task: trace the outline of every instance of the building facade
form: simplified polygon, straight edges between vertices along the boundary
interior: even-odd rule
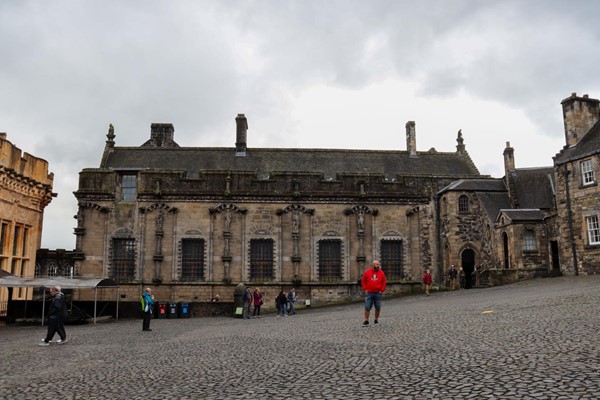
[[[109,277],[120,281],[125,298],[135,300],[144,286],[152,286],[162,299],[196,301],[210,298],[215,294],[231,300],[234,285],[243,283],[277,292],[281,287],[298,286],[300,295],[317,303],[359,298],[358,280],[372,259],[380,259],[391,284],[391,291],[398,293],[418,283],[424,271],[430,268],[437,283],[444,286],[451,264],[463,270],[466,288],[484,284],[495,285],[524,278],[582,271],[591,272],[598,266],[600,208],[596,180],[600,142],[598,100],[574,96],[563,101],[567,146],[555,158],[555,165],[537,168],[516,168],[513,148],[508,141],[504,150],[505,177],[499,179],[481,175],[467,152],[459,130],[455,152],[417,151],[415,122],[406,123],[406,150],[265,149],[247,147],[248,121],[242,113],[236,117],[235,146],[224,148],[181,147],[175,142],[173,124],[151,124],[150,139],[138,147],[116,147],[114,127],[110,126],[100,167],[82,169],[76,197],[78,202],[76,251],[84,255],[74,262],[76,276]]]
[[[6,133],[0,133],[0,266],[2,270],[14,275],[24,277],[33,277],[35,270],[36,251],[40,248],[44,209],[52,201],[53,174],[48,172],[48,162],[22,151],[8,140]],[[13,292],[12,299],[19,300],[31,299],[31,289],[19,288]],[[4,304],[8,299],[8,290],[0,287],[0,304]]]
[[[566,145],[554,158],[554,169],[557,185],[557,198],[560,226],[560,242],[561,265],[567,273],[600,273],[600,190],[598,186],[598,177],[600,169],[600,101],[585,95],[581,97],[575,93],[562,101]]]

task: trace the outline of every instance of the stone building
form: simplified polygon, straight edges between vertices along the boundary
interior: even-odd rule
[[[600,190],[598,184],[598,172],[600,168],[600,101],[583,94],[581,98],[574,93],[562,101],[566,145],[554,158],[554,172],[556,177],[557,199],[560,228],[560,260],[562,268],[569,273],[600,273]]]
[[[2,270],[17,276],[30,277],[34,276],[36,250],[40,248],[44,209],[52,201],[53,174],[48,172],[48,162],[22,151],[8,140],[6,133],[0,133],[0,266]],[[31,289],[19,288],[12,295],[12,299],[31,299]],[[8,290],[0,287],[0,304],[5,305],[8,298]]]
[[[406,150],[357,150],[254,148],[247,146],[248,124],[244,114],[237,115],[235,147],[222,148],[180,147],[174,140],[174,127],[170,124],[152,124],[150,139],[138,147],[117,147],[114,129],[110,127],[99,168],[87,168],[80,172],[76,239],[75,275],[108,278],[119,280],[125,299],[136,300],[143,286],[152,286],[160,299],[201,301],[217,295],[230,300],[236,283],[258,286],[274,294],[281,287],[297,286],[300,297],[317,303],[360,298],[359,277],[372,259],[380,259],[388,277],[392,294],[404,292],[417,285],[424,270],[430,268],[437,283],[444,285],[451,264],[464,270],[466,288],[483,284],[493,285],[529,277],[564,273],[593,272],[600,267],[600,210],[596,172],[600,163],[599,101],[574,95],[563,101],[567,145],[555,158],[554,167],[516,168],[514,150],[507,141],[504,156],[505,176],[499,179],[481,175],[466,151],[460,130],[455,152],[417,151],[415,122],[406,123]]]
[[[455,152],[417,151],[415,122],[406,123],[406,150],[356,150],[252,148],[247,145],[248,124],[245,115],[236,116],[235,148],[199,148],[181,147],[175,142],[173,124],[152,124],[150,139],[138,147],[116,147],[114,128],[110,127],[100,167],[82,169],[76,197],[79,204],[76,249],[85,253],[85,260],[75,262],[76,273],[81,276],[110,277],[119,281],[126,299],[136,300],[143,285],[152,286],[160,299],[201,301],[217,294],[231,300],[233,285],[242,282],[260,287],[273,294],[283,286],[298,285],[301,298],[311,299],[315,303],[342,298],[356,298],[358,291],[356,283],[372,259],[381,259],[393,292],[406,291],[406,282],[419,281],[424,269],[437,267],[435,211],[433,200],[441,189],[460,179],[482,178],[466,151],[460,131]]]

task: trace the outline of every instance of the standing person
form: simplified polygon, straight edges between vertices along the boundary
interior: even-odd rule
[[[287,297],[285,292],[282,288],[276,298],[277,313],[276,315],[278,318],[281,311],[282,316],[287,317]]]
[[[260,314],[260,310],[263,303],[263,296],[258,287],[254,291],[253,295],[254,309],[253,314],[253,318],[261,318]]]
[[[426,296],[429,296],[431,286],[432,282],[432,277],[429,269],[428,268],[423,276],[422,281],[425,286],[425,290]]]
[[[461,289],[465,289],[466,287],[466,276],[464,271],[462,267],[461,268],[460,266],[458,276],[459,274],[459,284]]]
[[[60,340],[55,343],[60,344],[64,344],[68,341],[64,327],[64,318],[66,317],[67,311],[66,303],[64,299],[64,295],[59,286],[55,286],[50,289],[50,295],[54,297],[48,311],[48,325],[47,336],[38,344],[41,346],[49,346],[56,332],[60,336]]]
[[[297,294],[294,287],[292,287],[288,293],[287,297],[289,305],[289,308],[288,315],[295,315],[295,303],[297,298]]]
[[[247,287],[243,295],[242,294],[243,310],[243,319],[250,319],[251,313],[251,308],[253,301],[253,296],[251,291],[249,287]]]
[[[450,269],[448,274],[450,283],[450,288],[451,290],[455,290],[456,288],[456,284],[458,273],[458,272],[456,269],[455,265],[451,265],[451,269]]]
[[[143,331],[151,331],[150,326],[150,321],[152,316],[154,304],[154,297],[151,292],[151,288],[146,288],[144,293],[142,294],[143,312],[144,312],[143,319]]]
[[[370,268],[365,271],[361,280],[362,288],[365,293],[365,306],[363,327],[369,326],[369,321],[370,311],[375,304],[375,315],[374,324],[379,324],[378,320],[380,315],[381,305],[381,299],[386,287],[386,278],[384,273],[381,269],[380,261],[374,260]]]

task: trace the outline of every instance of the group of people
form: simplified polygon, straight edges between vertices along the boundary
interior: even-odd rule
[[[370,323],[370,314],[373,307],[375,307],[375,313],[373,324],[378,324],[381,311],[381,300],[387,284],[385,275],[378,260],[374,260],[369,268],[362,275],[361,284],[365,298],[363,327],[368,327]],[[66,334],[64,328],[64,319],[66,307],[64,297],[59,287],[53,287],[50,292],[53,298],[48,314],[48,331],[47,335],[40,344],[46,346],[50,344],[56,332],[61,338],[57,343],[62,344],[67,342]],[[258,287],[253,291],[248,286],[242,295],[243,309],[243,319],[247,320],[251,318],[261,318],[261,308],[264,303],[263,294]],[[295,288],[291,288],[287,293],[282,289],[275,299],[277,317],[281,316],[295,315],[295,306],[297,299],[297,294]],[[141,302],[144,315],[142,331],[151,331],[150,322],[154,305],[154,297],[150,288],[146,288],[141,297]],[[456,290],[457,279],[461,287],[464,287],[465,274],[462,268],[458,271],[453,264],[448,273],[451,290]],[[426,295],[429,295],[432,282],[431,272],[428,268],[422,278]],[[217,297],[212,301],[218,301]]]
[[[248,286],[242,296],[243,308],[242,314],[244,319],[261,318],[261,307],[264,303],[263,298],[263,294],[257,286],[253,293]],[[277,318],[280,314],[284,316],[295,315],[295,306],[297,299],[297,294],[295,288],[291,288],[289,292],[287,293],[282,289],[275,299],[277,312]]]

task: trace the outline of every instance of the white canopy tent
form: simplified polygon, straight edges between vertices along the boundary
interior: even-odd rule
[[[18,277],[2,271],[6,273],[0,274],[0,287],[44,287],[44,299],[47,288],[58,286],[64,289],[83,289],[87,288],[94,289],[94,324],[96,323],[97,317],[97,288],[117,288],[116,305],[116,319],[118,319],[119,301],[119,285],[113,279],[107,278],[72,278],[60,277],[38,278],[26,278]],[[45,301],[42,308],[42,325],[45,315]]]

